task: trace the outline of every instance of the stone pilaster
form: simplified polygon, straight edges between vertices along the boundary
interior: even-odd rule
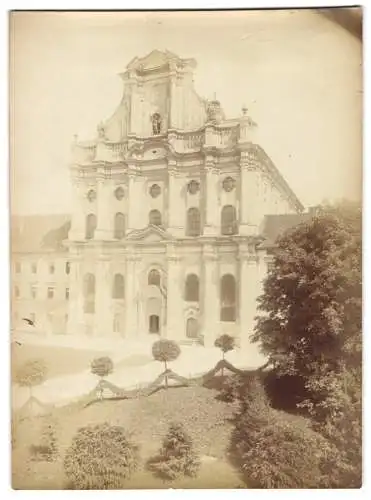
[[[206,209],[205,218],[204,235],[210,236],[214,236],[220,233],[220,221],[219,198],[218,190],[219,188],[218,181],[219,183],[219,173],[215,166],[215,162],[212,156],[207,156],[205,160],[206,184]]]
[[[80,183],[74,178],[72,181],[72,199],[71,222],[71,228],[69,234],[69,240],[74,241],[79,241],[85,239],[85,224],[84,201],[84,184]]]
[[[251,156],[249,152],[241,152],[240,169],[241,167],[241,182],[240,205],[240,221],[239,234],[245,236],[257,234],[261,221],[262,205],[263,201],[261,200],[259,195],[260,191],[261,175],[260,169],[258,164]]]
[[[136,262],[137,258],[133,250],[128,250],[126,257],[125,286],[125,338],[136,337],[138,332],[138,314],[137,291]]]
[[[169,161],[168,164],[168,224],[169,232],[175,237],[180,237],[184,235],[185,217],[185,209],[184,205],[181,201],[181,190],[180,183],[181,179],[177,171],[175,161]]]
[[[254,319],[257,313],[257,299],[261,292],[261,276],[259,266],[259,260],[254,250],[249,248],[248,244],[244,243],[239,246],[240,275],[239,296],[240,340],[241,349],[252,351],[257,349],[256,345],[251,344],[250,336],[253,331],[255,323]]]
[[[128,202],[128,223],[127,232],[134,230],[143,228],[146,224],[144,220],[144,215],[143,208],[143,203],[141,203],[142,191],[142,185],[141,178],[135,166],[130,166],[128,170],[129,181]]]
[[[219,334],[220,318],[220,306],[219,279],[218,258],[217,249],[211,245],[205,245],[203,249],[204,270],[203,283],[203,333],[205,346],[212,346]]]
[[[71,259],[70,262],[69,289],[68,316],[67,327],[67,333],[71,335],[76,335],[84,333],[83,304],[84,303],[83,296],[83,278],[81,270],[81,263],[77,260]]]
[[[111,211],[113,195],[112,188],[110,181],[106,179],[104,172],[104,167],[102,167],[98,170],[97,181],[97,227],[94,234],[94,239],[106,241],[113,239],[113,215]]]
[[[181,278],[181,257],[179,256],[177,247],[173,245],[168,245],[167,250],[167,320],[166,335],[168,339],[178,340],[182,338],[184,334],[184,325],[183,327],[184,318],[182,312],[182,289],[180,280]]]
[[[96,271],[95,275],[96,281],[95,306],[95,335],[101,337],[108,337],[112,335],[113,329],[113,317],[111,293],[112,293],[112,280],[110,266],[110,258],[99,258],[96,264]]]

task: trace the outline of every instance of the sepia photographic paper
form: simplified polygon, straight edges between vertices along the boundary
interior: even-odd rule
[[[9,12],[11,268],[11,440],[13,489],[21,490],[361,488],[362,480],[362,9],[350,8],[217,11],[17,11]]]

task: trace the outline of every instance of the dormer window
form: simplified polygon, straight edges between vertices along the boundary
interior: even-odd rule
[[[152,127],[153,135],[159,135],[161,132],[161,117],[159,113],[154,113],[152,116]]]

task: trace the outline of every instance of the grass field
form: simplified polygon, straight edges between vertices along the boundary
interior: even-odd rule
[[[227,459],[227,453],[232,425],[231,421],[234,411],[233,405],[217,400],[217,391],[203,387],[185,387],[159,391],[151,396],[130,400],[109,400],[95,403],[86,407],[71,406],[55,409],[51,417],[56,424],[59,458],[55,463],[31,462],[28,451],[30,444],[37,444],[43,417],[29,417],[17,424],[16,445],[13,454],[13,489],[60,489],[64,487],[63,459],[65,452],[78,428],[87,425],[108,422],[113,425],[119,425],[125,428],[135,443],[139,445],[142,465],[127,483],[127,488],[234,488],[242,486],[240,478]],[[174,421],[182,423],[192,438],[196,449],[204,459],[199,475],[195,478],[188,478],[165,484],[144,469],[144,464],[147,459],[156,453],[167,430],[169,423]]]
[[[109,352],[98,352],[91,350],[75,349],[67,347],[37,346],[38,345],[20,344],[13,343],[12,348],[12,372],[13,376],[21,365],[29,360],[38,359],[42,359],[48,367],[47,378],[57,377],[81,372],[88,369],[92,360],[97,357],[109,355]],[[116,365],[116,368],[124,367],[139,366],[145,364],[153,359],[149,356],[136,354],[138,355],[129,356]]]

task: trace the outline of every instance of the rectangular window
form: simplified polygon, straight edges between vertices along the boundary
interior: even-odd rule
[[[49,267],[49,272],[50,274],[54,274],[55,270],[55,266],[54,264],[50,264]]]
[[[20,290],[18,286],[15,286],[14,289],[14,294],[16,298],[19,298],[20,296]]]
[[[31,296],[34,300],[36,298],[37,294],[37,287],[35,286],[31,286]]]
[[[52,287],[48,287],[47,291],[47,295],[48,299],[50,299],[54,298],[54,288]]]
[[[32,274],[36,274],[37,272],[37,265],[36,263],[32,263],[31,266],[31,270]]]
[[[21,264],[20,262],[16,262],[15,265],[15,271],[16,273],[20,273],[21,271]]]
[[[65,271],[68,276],[70,273],[70,262],[67,261],[65,265]]]
[[[69,300],[70,293],[69,288],[66,288],[65,291],[65,299],[68,300]]]

